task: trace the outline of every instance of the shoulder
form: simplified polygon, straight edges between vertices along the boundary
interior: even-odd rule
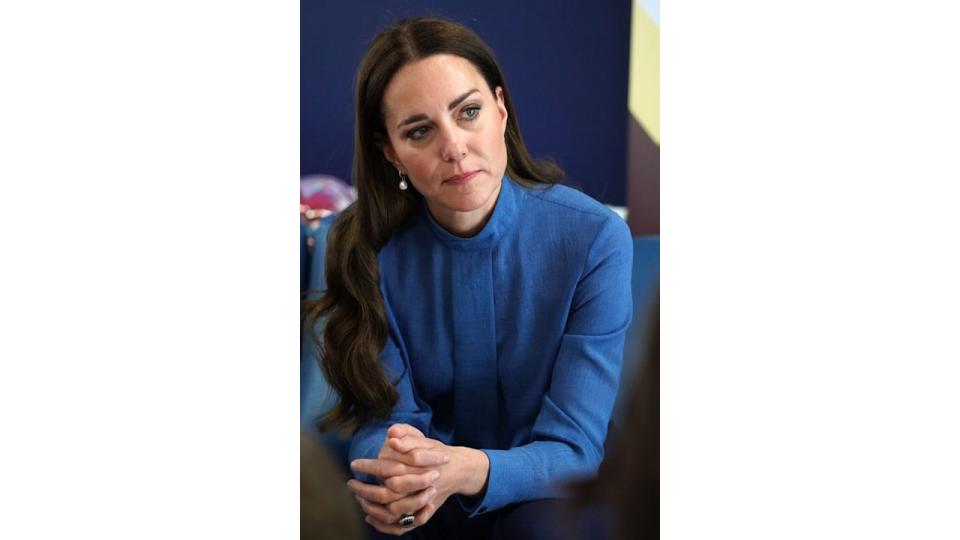
[[[602,220],[607,218],[611,215],[616,216],[614,212],[598,201],[582,192],[567,186],[558,184],[535,188],[522,188],[534,203],[557,210],[574,213],[589,218],[598,218]]]
[[[526,196],[527,202],[524,206],[524,215],[541,224],[548,225],[552,229],[570,233],[582,239],[593,239],[603,236],[612,236],[622,242],[630,243],[630,231],[623,219],[614,211],[586,194],[565,185],[552,185],[541,188],[520,187]]]

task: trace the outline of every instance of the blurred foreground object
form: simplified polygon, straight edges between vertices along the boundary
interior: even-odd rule
[[[301,434],[301,540],[347,540],[363,538],[360,519],[357,510],[357,506],[346,485],[347,478],[329,454],[328,450],[322,445],[318,444],[307,435]]]
[[[652,303],[644,320],[638,318],[634,325],[642,321],[646,329],[645,350],[635,352],[644,356],[639,363],[640,367],[630,379],[624,381],[626,400],[624,422],[608,442],[611,449],[600,468],[597,478],[574,487],[577,493],[565,523],[566,529],[582,533],[585,525],[613,525],[613,531],[606,530],[602,537],[618,540],[646,540],[659,538],[659,398],[660,359],[659,340],[659,284]]]

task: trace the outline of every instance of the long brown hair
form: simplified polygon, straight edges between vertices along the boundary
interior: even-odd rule
[[[397,172],[384,156],[378,144],[387,139],[381,103],[385,89],[398,70],[407,64],[436,54],[452,54],[470,61],[484,78],[492,93],[500,85],[508,116],[505,138],[507,153],[507,174],[514,180],[529,186],[563,182],[564,174],[557,165],[549,161],[532,159],[523,142],[513,104],[503,76],[491,50],[475,33],[460,24],[440,19],[403,19],[388,27],[375,37],[359,66],[356,84],[355,150],[351,175],[359,197],[355,203],[341,213],[331,228],[326,255],[326,290],[320,300],[301,302],[301,322],[313,333],[318,320],[325,318],[320,360],[328,382],[337,393],[338,401],[320,423],[321,430],[340,426],[352,432],[368,419],[387,419],[398,398],[397,392],[380,367],[379,355],[386,343],[388,330],[380,288],[380,274],[377,255],[396,229],[405,223],[422,199],[415,189],[399,190]]]

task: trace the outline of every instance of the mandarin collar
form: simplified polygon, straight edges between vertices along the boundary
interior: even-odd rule
[[[512,227],[519,212],[522,192],[507,175],[502,180],[500,191],[492,213],[488,221],[478,233],[470,237],[459,237],[447,231],[431,215],[424,199],[421,205],[421,214],[438,240],[445,245],[451,248],[463,250],[475,250],[492,248]]]

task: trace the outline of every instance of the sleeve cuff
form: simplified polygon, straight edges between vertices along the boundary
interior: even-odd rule
[[[470,518],[499,509],[518,500],[517,496],[522,490],[516,489],[520,483],[524,483],[525,475],[519,462],[506,450],[493,450],[481,449],[488,456],[489,466],[487,485],[484,496],[480,499],[458,495],[457,497],[462,508]],[[504,486],[514,486],[509,492]]]
[[[377,426],[367,429],[363,429],[355,434],[353,438],[348,456],[351,462],[356,459],[376,459],[386,437],[386,432],[389,426]],[[354,477],[362,482],[370,484],[380,484],[379,479],[371,475],[351,471]]]

